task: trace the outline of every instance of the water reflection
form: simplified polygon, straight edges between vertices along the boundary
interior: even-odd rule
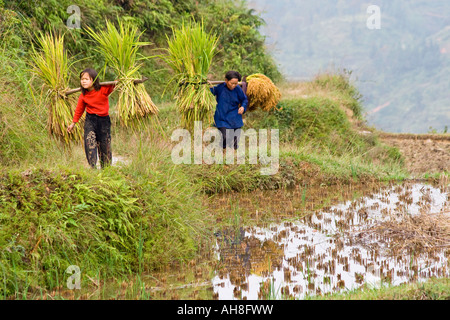
[[[367,286],[378,286],[383,283],[396,285],[414,280],[424,280],[431,277],[449,277],[450,234],[439,234],[438,223],[443,221],[448,224],[450,218],[449,213],[448,185],[434,186],[418,183],[387,187],[355,200],[344,201],[335,205],[325,206],[313,213],[299,219],[291,219],[287,222],[270,224],[264,227],[237,227],[217,233],[217,254],[220,262],[217,273],[213,279],[214,299],[240,299],[303,298],[307,295],[323,294]],[[437,218],[429,223],[435,232],[418,234],[420,228],[430,217]],[[281,208],[290,208],[294,212],[297,205],[292,205],[292,201],[279,204]],[[296,196],[304,201],[306,196],[299,191]],[[434,237],[421,242],[421,238],[429,235]],[[405,227],[395,231],[394,226]]]

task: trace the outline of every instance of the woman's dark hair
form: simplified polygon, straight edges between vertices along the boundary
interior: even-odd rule
[[[238,81],[241,81],[242,77],[240,73],[236,71],[228,71],[225,76],[225,78],[229,81],[233,79],[238,79]]]
[[[98,75],[97,71],[91,68],[87,68],[80,73],[80,80],[84,73],[88,73],[88,74],[93,81],[93,86],[96,91],[99,91],[101,87],[98,77]],[[81,87],[83,95],[87,92],[88,92],[88,90]]]

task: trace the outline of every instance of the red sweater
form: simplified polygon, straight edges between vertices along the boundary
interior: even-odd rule
[[[73,122],[75,123],[79,121],[85,110],[91,114],[95,114],[99,116],[109,116],[109,101],[108,96],[111,94],[115,87],[115,85],[106,85],[101,87],[99,91],[94,90],[86,92],[86,94],[80,94],[79,98],[75,112]]]

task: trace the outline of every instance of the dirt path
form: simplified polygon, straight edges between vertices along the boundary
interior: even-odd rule
[[[450,135],[418,134],[402,134],[380,133],[379,135],[382,141],[387,144],[398,148],[405,158],[406,165],[411,174],[418,178],[425,173],[440,173],[444,171],[450,172]]]

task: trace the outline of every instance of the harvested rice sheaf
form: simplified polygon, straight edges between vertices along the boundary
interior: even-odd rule
[[[138,49],[151,43],[146,42],[141,42],[140,38],[142,34],[138,32],[138,28],[131,24],[119,20],[117,29],[111,21],[106,21],[106,30],[101,30],[97,32],[87,27],[87,32],[98,44],[96,51],[103,55],[108,66],[114,71],[117,76],[119,81],[115,89],[119,94],[118,100],[116,106],[118,119],[120,124],[125,127],[133,126],[140,123],[142,119],[152,115],[157,115],[159,111],[146,90],[144,84],[135,84],[133,80],[141,78],[139,70],[142,65],[141,61],[147,58],[138,53]]]
[[[207,123],[211,123],[212,119],[212,111],[215,104],[215,100],[213,95],[211,95],[210,89],[208,84],[188,84],[182,86],[179,90],[177,96],[177,104],[181,117],[182,125],[187,128],[192,127],[192,124],[196,121],[207,121]]]
[[[64,49],[64,36],[50,33],[42,34],[37,39],[39,50],[33,47],[31,55],[31,70],[43,83],[42,90],[46,93],[42,102],[46,107],[48,114],[47,126],[49,135],[60,141],[64,146],[68,146],[72,142],[82,140],[82,129],[85,117],[80,118],[80,126],[75,127],[71,135],[67,131],[67,127],[71,124],[77,101],[75,97],[65,95],[69,82],[70,74],[69,70],[72,63],[69,58],[68,54]]]
[[[270,78],[262,74],[254,74],[247,77],[247,94],[249,102],[248,110],[253,111],[259,108],[265,111],[269,111],[276,107],[281,99],[281,92],[275,85]]]
[[[161,57],[173,71],[174,75],[168,86],[175,83],[174,90],[177,108],[180,114],[182,126],[192,129],[196,121],[200,121],[208,123],[212,123],[212,115],[215,105],[215,98],[211,93],[207,79],[212,61],[217,52],[218,39],[215,34],[206,31],[203,23],[197,23],[193,21],[184,22],[180,28],[173,28],[171,38],[167,36],[168,46],[166,53]]]

